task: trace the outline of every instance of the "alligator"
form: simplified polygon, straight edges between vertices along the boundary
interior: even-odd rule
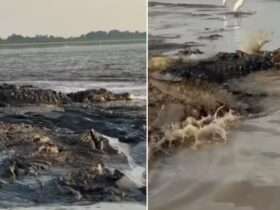
[[[21,86],[13,84],[0,84],[0,105],[4,106],[8,104],[14,105],[21,104],[41,104],[62,105],[72,103],[95,103],[111,101],[124,100],[130,100],[132,96],[128,93],[116,94],[108,90],[104,89],[93,89],[71,93],[68,94],[48,89],[41,89],[31,85],[23,85]]]
[[[179,61],[176,62],[158,75],[157,73],[157,78],[163,80],[178,81],[190,80],[199,81],[206,81],[212,83],[216,83],[220,84],[225,82],[231,79],[238,78],[245,76],[253,72],[269,70],[276,66],[275,58],[279,55],[280,51],[279,49],[274,51],[268,52],[264,52],[260,54],[248,54],[244,52],[240,51],[229,53],[221,52],[212,57],[205,59],[191,62]]]

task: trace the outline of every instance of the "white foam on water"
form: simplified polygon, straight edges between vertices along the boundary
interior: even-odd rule
[[[145,180],[144,176],[143,176],[145,172],[145,168],[135,163],[134,159],[132,158],[130,150],[130,146],[128,144],[120,142],[119,139],[103,135],[102,136],[109,140],[110,145],[115,149],[121,154],[122,153],[127,157],[128,161],[129,169],[125,170],[123,170],[123,173],[133,182],[139,187],[141,187],[145,185]]]
[[[147,98],[147,97],[143,95],[135,96],[137,95],[133,95],[131,96],[132,100],[146,100]]]

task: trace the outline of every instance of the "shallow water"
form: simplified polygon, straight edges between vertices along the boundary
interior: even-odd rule
[[[159,0],[155,2],[171,3],[173,4],[177,3],[192,4],[196,6],[183,6],[161,5],[150,7],[149,14],[149,31],[150,35],[159,36],[164,38],[165,42],[170,43],[178,43],[182,44],[186,42],[196,42],[204,46],[198,47],[204,52],[206,57],[207,57],[221,51],[234,51],[241,48],[242,45],[255,33],[261,31],[271,34],[271,42],[266,45],[266,49],[273,49],[278,46],[278,41],[280,37],[280,30],[278,25],[280,1],[274,0],[254,0],[246,1],[245,5],[241,9],[242,14],[236,17],[231,13],[229,8],[222,7],[222,0],[217,0]],[[199,39],[200,36],[214,35],[212,34],[218,34],[222,36],[216,40]],[[167,54],[175,54],[177,50],[166,51]]]
[[[149,201],[150,209],[155,210],[206,210],[204,209],[213,210],[278,210],[280,205],[278,196],[280,192],[280,166],[279,162],[280,154],[279,150],[280,144],[279,138],[280,134],[280,77],[279,72],[262,72],[251,75],[241,80],[236,80],[233,84],[238,84],[240,89],[245,89],[249,92],[261,92],[267,95],[262,102],[263,111],[261,115],[246,119],[240,123],[237,129],[231,131],[229,137],[229,144],[223,145],[214,145],[206,147],[198,151],[194,151],[189,149],[183,149],[174,154],[155,162],[151,167],[149,178]]]
[[[222,209],[239,210],[243,209],[258,210],[275,210],[279,209],[280,203],[278,196],[280,191],[279,162],[280,154],[278,149],[280,145],[279,138],[280,133],[279,126],[279,121],[280,113],[278,112],[270,116],[253,120],[246,121],[242,126],[242,130],[233,132],[230,145],[211,148],[206,151],[195,152],[187,150],[180,152],[165,162],[165,167],[151,176],[157,177],[151,180],[152,190],[150,196],[150,203],[151,209],[184,209],[193,210],[204,209],[215,210]]]

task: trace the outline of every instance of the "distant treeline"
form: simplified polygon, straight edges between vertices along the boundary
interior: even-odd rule
[[[117,40],[141,39],[146,39],[146,33],[144,32],[140,32],[136,31],[136,32],[123,31],[115,30],[108,31],[110,32],[102,31],[90,32],[86,34],[84,34],[78,37],[71,37],[67,38],[54,36],[50,35],[37,35],[33,37],[24,36],[16,34],[14,34],[10,35],[7,39],[1,39],[0,37],[0,44],[17,43],[36,43],[41,42],[39,43],[54,42],[63,42],[88,41]]]

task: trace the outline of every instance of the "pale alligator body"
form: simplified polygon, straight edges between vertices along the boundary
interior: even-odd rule
[[[71,101],[71,99],[66,95],[52,90],[48,90],[36,88],[32,86],[19,86],[11,84],[4,84],[0,85],[0,100],[2,104],[52,104],[59,105],[67,103]]]

